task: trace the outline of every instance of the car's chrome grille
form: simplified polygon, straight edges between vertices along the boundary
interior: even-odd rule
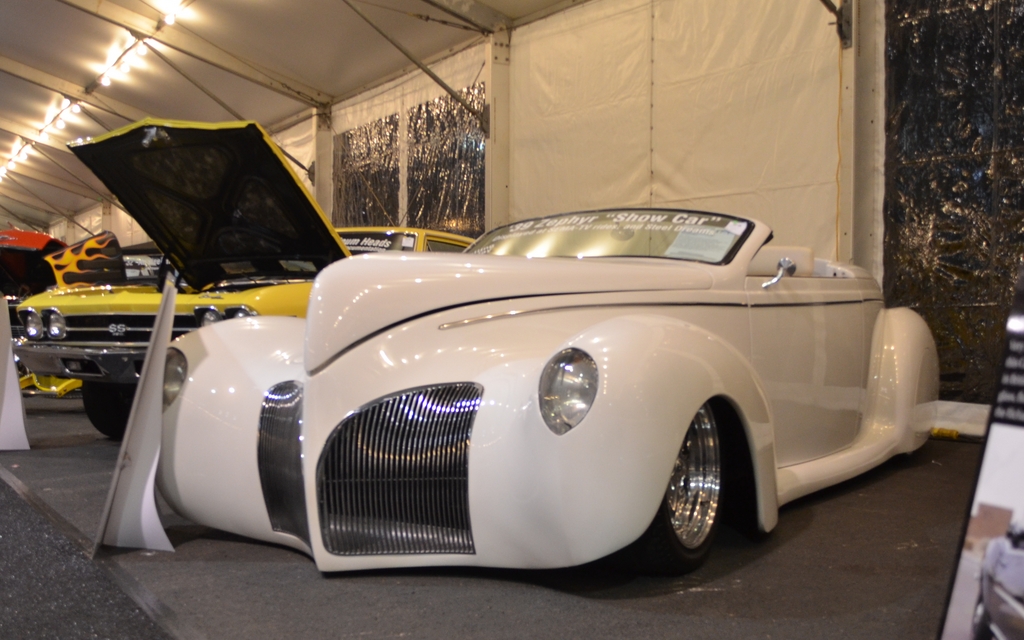
[[[104,314],[66,315],[67,337],[61,342],[130,343],[148,343],[155,320],[155,314],[129,314],[115,313]],[[175,314],[172,332],[172,339],[197,328],[197,322],[194,314]]]
[[[24,327],[21,323],[16,310],[18,302],[9,303],[9,315],[11,327],[12,337],[16,339],[25,337],[26,335]]]
[[[330,553],[338,555],[413,554],[475,554],[469,514],[468,493],[468,453],[473,422],[480,404],[483,388],[475,383],[456,383],[411,389],[373,402],[345,418],[328,437],[317,466],[317,499],[323,545]]]
[[[265,393],[260,415],[258,447],[258,466],[264,499],[273,530],[294,535],[309,544],[309,535],[302,467],[301,450],[302,387],[299,382],[290,381],[275,385]]]

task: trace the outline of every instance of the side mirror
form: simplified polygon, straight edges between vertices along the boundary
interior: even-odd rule
[[[792,276],[796,273],[796,265],[789,257],[784,257],[779,260],[777,274],[770,280],[761,285],[763,289],[766,289],[773,285],[777,284],[785,275]]]

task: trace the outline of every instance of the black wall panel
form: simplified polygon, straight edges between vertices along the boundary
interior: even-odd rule
[[[937,340],[941,364],[941,392],[943,399],[985,403],[993,401],[1004,324],[1012,301],[1014,279],[1024,248],[1024,0],[887,0],[887,131],[884,260],[884,289],[888,306],[912,306],[926,319]]]

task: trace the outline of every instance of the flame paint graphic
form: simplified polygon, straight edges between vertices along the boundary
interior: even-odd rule
[[[121,248],[116,237],[112,232],[105,231],[70,246],[64,250],[45,257],[52,267],[59,287],[69,287],[81,284],[91,285],[103,283],[110,284],[124,283],[126,279],[125,267]]]

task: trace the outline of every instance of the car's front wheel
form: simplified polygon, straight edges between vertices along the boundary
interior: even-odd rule
[[[722,448],[715,416],[709,403],[705,403],[693,418],[677,456],[666,492],[656,517],[644,534],[626,550],[636,568],[645,573],[668,575],[677,575],[695,570],[706,560],[722,518]]]
[[[86,414],[92,424],[98,431],[112,440],[119,441],[123,438],[127,425],[137,385],[84,381],[82,387],[83,403]]]

